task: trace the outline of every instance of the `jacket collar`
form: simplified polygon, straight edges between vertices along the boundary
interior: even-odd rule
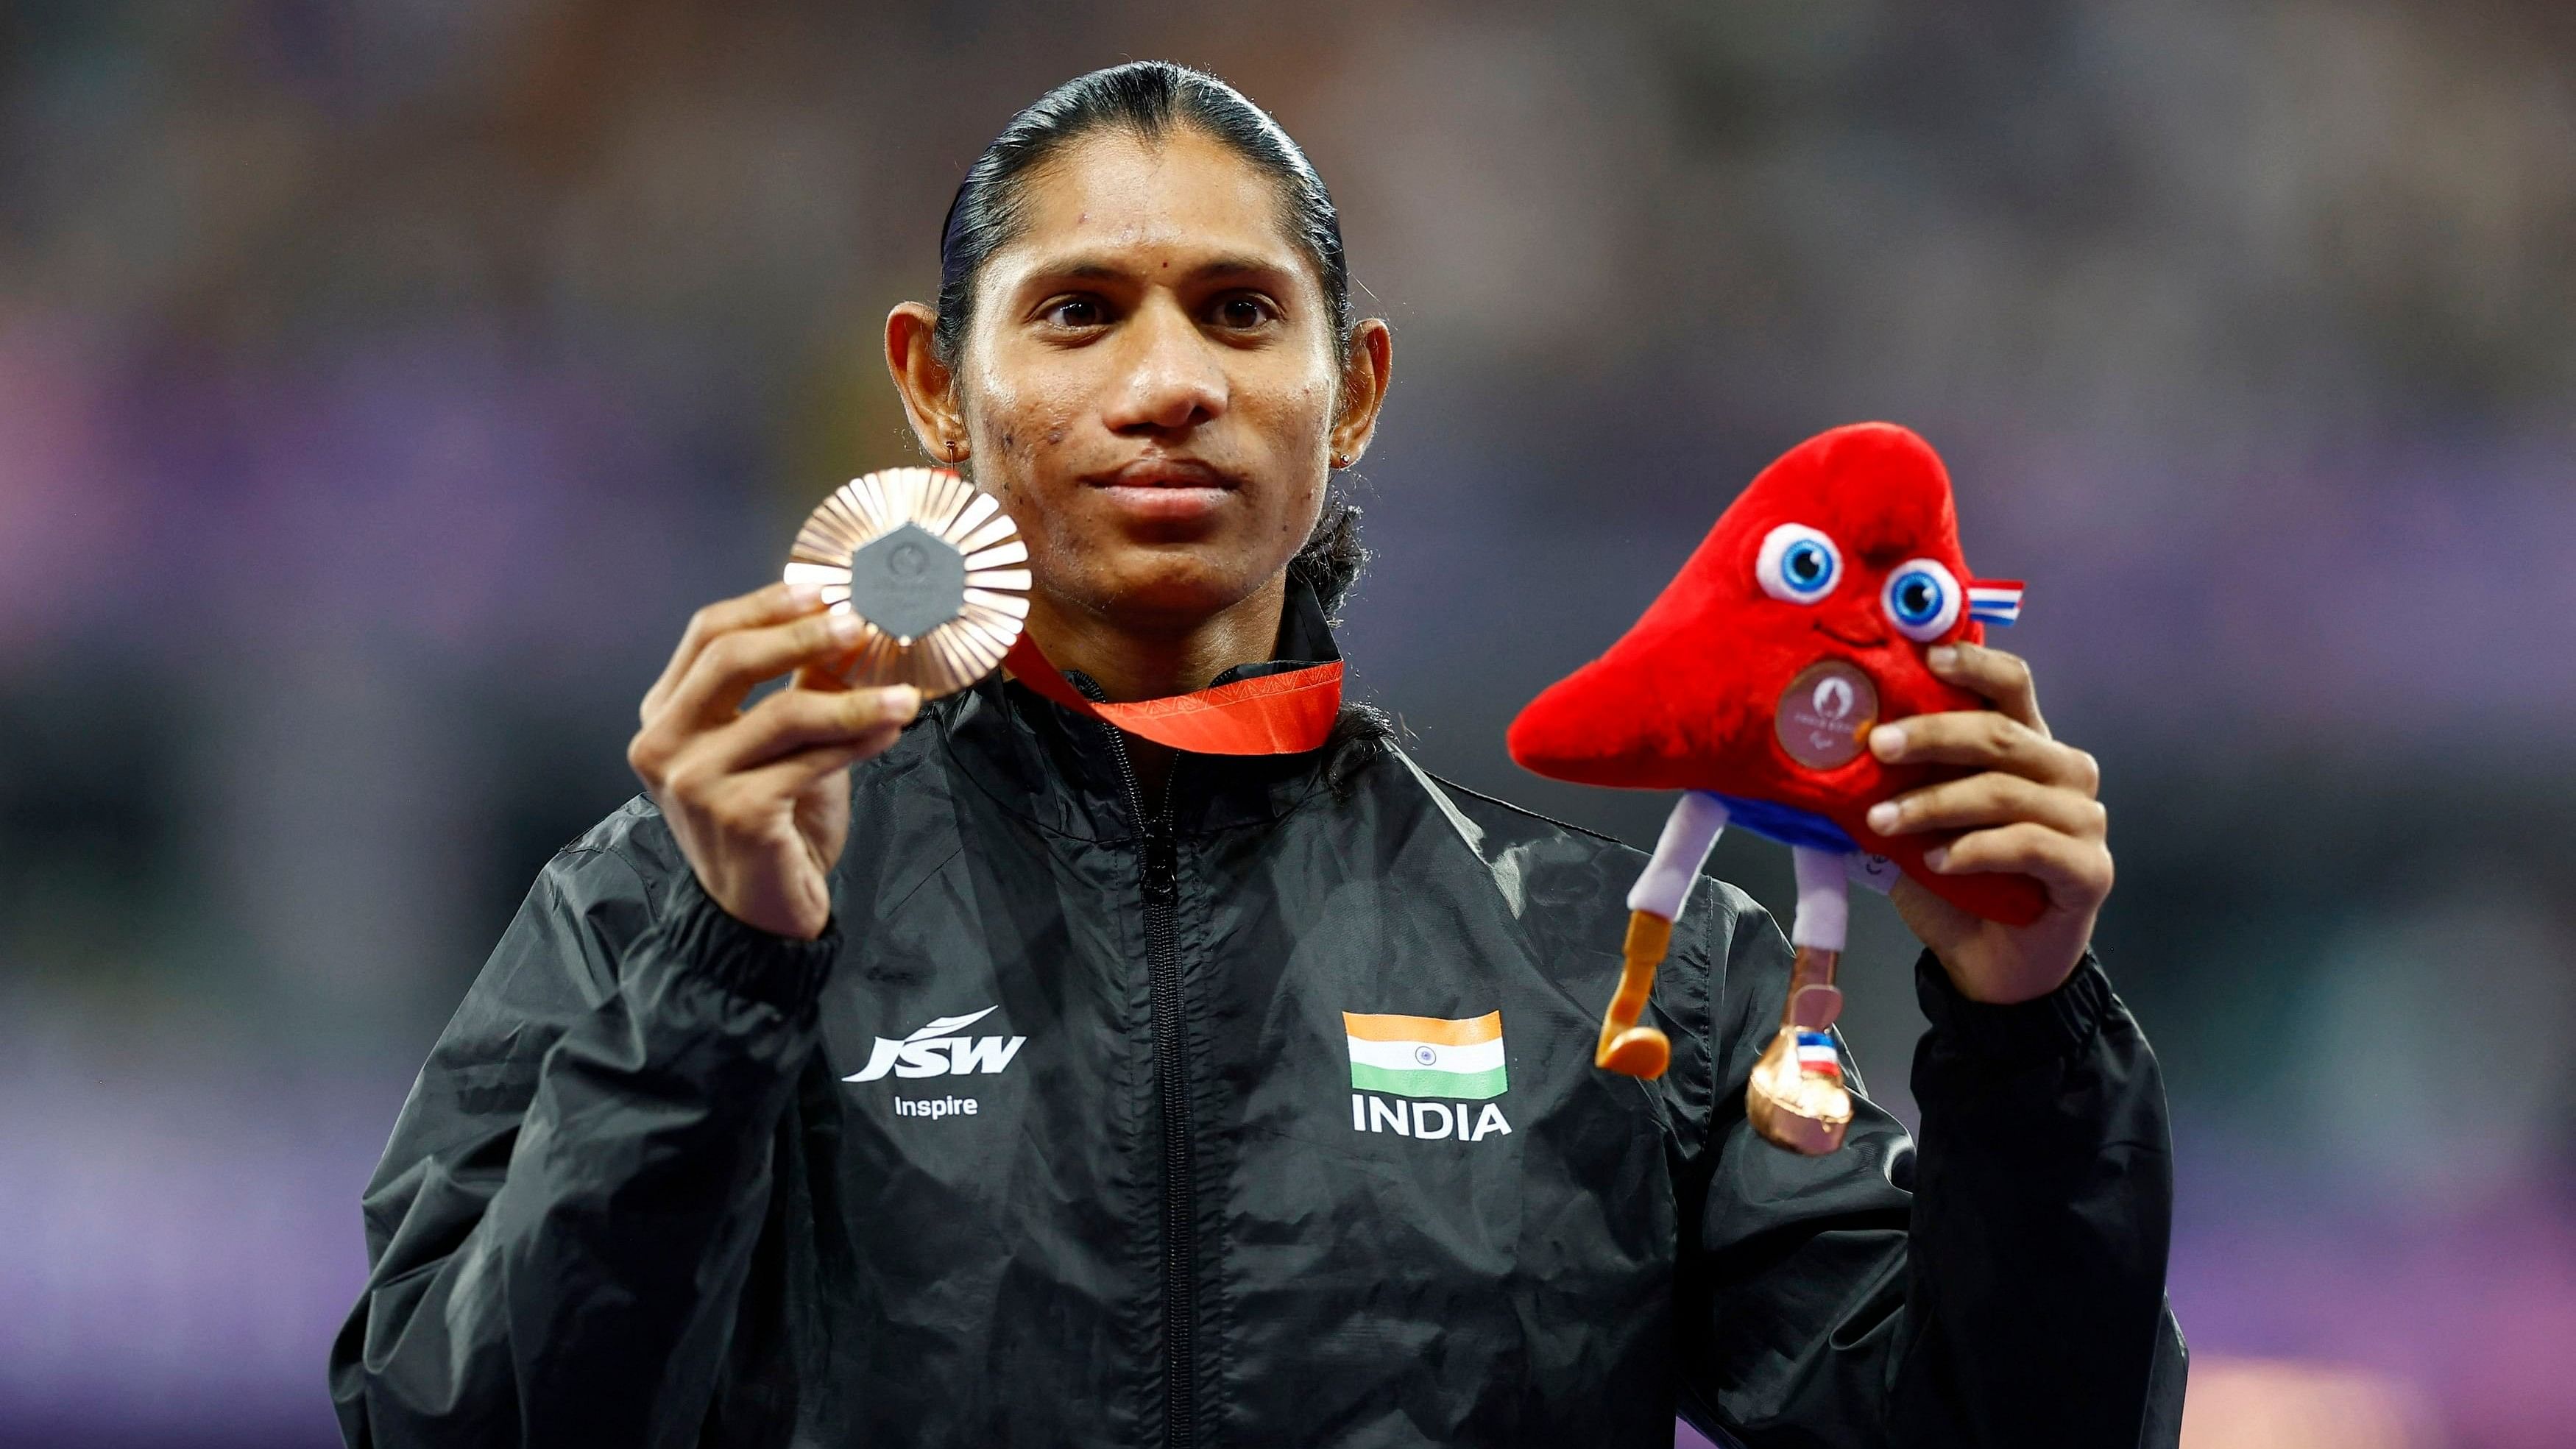
[[[933,707],[933,718],[955,770],[1002,806],[1052,831],[1087,840],[1126,840],[1144,831],[1114,728],[1063,709],[997,672]],[[1244,756],[1181,755],[1175,760],[1168,789],[1173,831],[1183,837],[1276,820],[1317,789],[1329,746],[1294,755]],[[1291,577],[1272,659],[1230,667],[1211,683],[1220,684],[1331,662],[1341,657],[1318,599],[1308,585]],[[1080,672],[1068,672],[1075,685],[1096,697],[1098,687]]]

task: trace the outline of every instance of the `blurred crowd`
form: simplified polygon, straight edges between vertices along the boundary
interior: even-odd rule
[[[2542,0],[2019,0],[1684,3],[806,4],[663,0],[22,2],[0,9],[0,1303],[0,1442],[328,1444],[322,1351],[364,1273],[355,1200],[413,1071],[539,864],[634,789],[621,758],[635,703],[692,606],[772,577],[802,510],[851,473],[915,460],[877,351],[886,308],[935,289],[938,222],[962,169],[1014,109],[1071,73],[1143,55],[1207,65],[1268,106],[1307,147],[1340,202],[1362,306],[1394,322],[1398,382],[1355,489],[1377,557],[1343,628],[1356,677],[1435,771],[1639,842],[1666,802],[1547,785],[1513,771],[1500,745],[1512,709],[1617,634],[1760,464],[1813,430],[1869,416],[1917,427],[1952,463],[1973,565],[2031,583],[2026,623],[1999,641],[2032,657],[2053,726],[2103,757],[2121,875],[2100,949],[2168,1064],[2183,1185],[2171,1293],[2198,1355],[2310,1366],[2213,1372],[2195,1434],[2267,1412],[2264,1384],[2366,1385],[2395,1444],[2539,1448],[2576,1432],[2576,623],[2576,9]],[[1902,1110],[1915,1017],[1903,928],[1880,906],[1859,921],[1851,1034],[1872,1086]],[[1715,868],[1781,902],[1786,853],[1730,840]]]

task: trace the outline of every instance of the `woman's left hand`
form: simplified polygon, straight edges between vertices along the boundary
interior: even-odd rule
[[[1908,926],[1936,954],[1957,990],[1972,1000],[2007,1004],[2046,995],[2062,983],[2080,960],[2114,878],[2104,807],[2098,802],[2099,768],[2092,755],[2054,740],[2039,712],[2029,667],[2018,655],[1961,643],[1928,650],[1927,662],[1935,676],[1985,697],[1993,708],[1916,716],[1875,728],[1868,744],[1882,763],[1964,765],[1980,772],[1902,794],[1871,807],[1867,824],[1881,835],[1958,831],[1957,838],[1927,853],[1926,864],[1938,874],[2021,873],[2036,878],[2047,891],[2048,907],[2036,921],[2017,928],[1985,920],[1943,900],[1910,878],[1900,880],[1890,895]]]

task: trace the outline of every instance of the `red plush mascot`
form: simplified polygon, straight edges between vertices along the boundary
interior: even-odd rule
[[[1887,889],[1899,870],[1966,911],[2014,925],[2035,920],[2046,902],[2040,884],[2021,875],[1938,875],[1922,865],[1933,838],[1876,836],[1863,821],[1871,804],[1941,778],[1933,768],[1882,766],[1865,746],[1873,724],[1920,713],[1980,709],[1985,702],[1932,676],[1921,653],[1937,643],[1982,642],[1984,623],[2010,624],[2019,614],[2020,583],[1974,580],[1960,549],[1950,481],[1936,453],[1912,431],[1869,422],[1826,431],[1779,458],[1725,511],[1675,579],[1610,651],[1539,695],[1510,727],[1512,758],[1540,775],[1586,784],[1685,791],[1631,895],[1625,969],[1595,1052],[1598,1065],[1636,1077],[1659,1077],[1670,1057],[1666,1036],[1638,1022],[1676,917],[1717,835],[1729,822],[1793,847],[1798,885],[1793,979],[1780,1033],[1753,1072],[1747,1111],[1767,1140],[1810,1154],[1838,1148],[1852,1113],[1830,1027],[1842,1003],[1832,977],[1846,938],[1848,879]]]

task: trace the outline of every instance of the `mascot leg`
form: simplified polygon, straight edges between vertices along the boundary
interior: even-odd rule
[[[1657,968],[1667,951],[1672,927],[1710,850],[1727,823],[1728,811],[1714,796],[1688,791],[1670,813],[1650,863],[1628,895],[1631,916],[1623,948],[1623,971],[1596,1045],[1596,1066],[1634,1077],[1652,1079],[1661,1076],[1670,1058],[1669,1040],[1659,1029],[1637,1024],[1650,995]]]
[[[1834,976],[1848,933],[1848,881],[1845,858],[1838,853],[1800,847],[1792,849],[1800,897],[1792,933],[1795,956],[1781,1027],[1752,1072],[1747,1091],[1747,1117],[1758,1134],[1776,1145],[1807,1155],[1821,1155],[1838,1149],[1853,1116],[1853,1103],[1843,1083],[1837,1046],[1829,1030],[1843,1003]]]

